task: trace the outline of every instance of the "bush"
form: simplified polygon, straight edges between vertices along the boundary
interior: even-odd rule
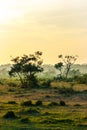
[[[27,110],[28,114],[35,115],[40,115],[40,112],[36,109],[29,108],[31,109]]]
[[[12,87],[16,87],[17,85],[17,84],[12,82],[8,82],[7,85]]]
[[[46,95],[45,98],[50,98],[50,95]]]
[[[19,121],[21,121],[21,123],[30,123],[30,120],[27,118],[23,118]]]
[[[38,100],[39,101],[36,101],[35,105],[38,106],[42,106],[43,105],[42,101]]]
[[[17,118],[17,117],[13,111],[8,111],[3,117],[7,119],[10,118],[14,119]]]
[[[14,101],[8,101],[8,104],[18,104]]]
[[[10,89],[12,88],[8,89],[8,92],[15,92],[15,89]]]
[[[47,124],[53,124],[64,123],[68,123],[72,124],[73,122],[73,120],[69,119],[57,119],[51,118],[47,118],[42,121],[40,122],[44,124],[44,123]]]
[[[75,92],[73,88],[71,86],[70,88],[62,87],[63,88],[59,88],[58,92],[59,90],[59,94],[74,94]]]
[[[76,81],[81,84],[87,84],[87,74],[84,74],[84,75],[76,78]]]
[[[51,106],[57,106],[60,105],[56,102],[52,102],[48,105]]]
[[[20,105],[27,106],[32,106],[33,105],[31,100],[27,101],[25,101]]]
[[[51,81],[49,80],[45,81],[43,81],[41,85],[44,87],[49,88],[51,85]]]
[[[58,122],[58,120],[53,118],[47,118],[43,120],[40,122],[43,124],[57,124]]]
[[[42,116],[47,116],[52,115],[48,112],[46,112],[42,114],[44,115]]]
[[[65,102],[61,100],[59,104],[61,105],[59,106],[66,106],[66,103]]]
[[[78,107],[82,106],[80,104],[75,104],[74,106]]]

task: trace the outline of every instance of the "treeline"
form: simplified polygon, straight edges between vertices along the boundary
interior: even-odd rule
[[[10,72],[9,70],[9,75],[12,77],[16,77],[16,75],[19,79],[21,84],[21,87],[25,88],[27,87],[31,87],[33,86],[38,87],[38,81],[37,74],[42,72],[44,70],[42,64],[43,66],[42,52],[38,51],[34,53],[35,54],[24,55],[20,57],[19,56],[14,58],[13,57],[11,61],[13,62]],[[53,66],[58,70],[58,73],[60,73],[56,76],[54,76],[53,80],[74,82],[76,81],[80,83],[80,82],[83,83],[87,83],[87,75],[82,75],[84,76],[80,75],[80,74],[79,70],[73,70],[72,68],[76,61],[78,57],[77,55],[75,56],[68,55],[64,56],[63,55],[59,55],[58,57],[58,61],[60,61]],[[72,75],[73,73],[73,76],[71,76],[70,77],[70,72],[71,74]],[[49,85],[49,81],[47,81],[48,83]]]

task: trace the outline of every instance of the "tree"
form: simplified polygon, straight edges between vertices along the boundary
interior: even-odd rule
[[[12,76],[18,76],[20,80],[22,87],[28,86],[30,85],[34,86],[32,85],[36,85],[37,81],[36,76],[37,73],[43,71],[43,68],[41,66],[43,62],[42,58],[41,60],[42,52],[38,51],[33,54],[31,54],[28,56],[29,55],[24,55],[21,57],[17,57],[12,59],[12,60],[14,63],[12,66],[10,72],[9,70],[9,75]]]
[[[65,77],[67,78],[72,66],[72,64],[73,66],[76,61],[78,57],[76,54],[76,56],[66,55],[64,58],[63,55],[59,55],[58,58],[62,59],[62,61],[65,65]]]
[[[55,64],[55,68],[59,70],[60,72],[60,79],[62,79],[62,71],[63,63],[62,62],[58,62],[60,63]]]

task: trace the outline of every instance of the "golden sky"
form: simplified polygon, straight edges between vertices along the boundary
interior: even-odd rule
[[[19,55],[20,56],[23,54],[28,54],[33,53],[38,50],[43,52],[43,55],[44,63],[55,64],[58,60],[58,55],[61,54],[68,55],[66,54],[73,55],[77,55],[79,56],[78,63],[87,63],[87,59],[86,61],[87,55],[87,0],[0,0],[0,64],[5,64],[10,62],[11,58],[10,56],[14,57]]]

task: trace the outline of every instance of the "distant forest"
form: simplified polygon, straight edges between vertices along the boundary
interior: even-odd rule
[[[46,78],[44,77],[51,78],[55,76],[59,74],[57,73],[59,73],[57,69],[55,69],[54,65],[49,64],[46,64],[42,65],[44,69],[45,70],[37,75],[41,77],[42,78]],[[7,78],[9,76],[8,72],[10,69],[12,65],[10,64],[4,64],[6,65],[1,65],[0,68],[0,77],[3,78]],[[80,72],[82,74],[86,74],[87,72],[87,64],[74,64],[71,70],[76,70]],[[71,73],[73,73],[72,71]]]

